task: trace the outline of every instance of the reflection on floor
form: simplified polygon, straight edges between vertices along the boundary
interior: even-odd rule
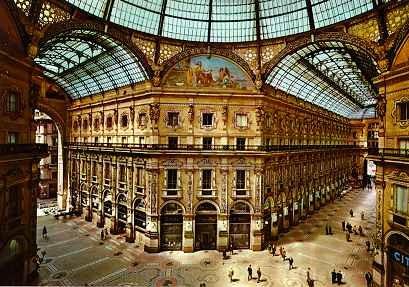
[[[293,257],[295,268],[289,272],[288,261],[284,261],[278,256],[273,257],[268,251],[254,252],[248,250],[238,251],[228,259],[223,260],[221,254],[216,251],[203,251],[187,254],[180,252],[164,252],[157,254],[144,254],[142,246],[126,243],[122,236],[113,236],[102,243],[99,239],[99,229],[93,225],[79,219],[63,220],[55,220],[52,216],[38,217],[38,247],[46,251],[45,259],[40,268],[39,285],[94,285],[165,286],[200,286],[201,282],[207,286],[307,286],[305,278],[307,267],[311,268],[315,286],[331,286],[330,273],[334,268],[344,274],[345,282],[343,286],[364,287],[364,272],[370,270],[372,260],[365,247],[365,241],[371,238],[375,222],[375,191],[352,190],[342,199],[326,206],[284,235],[280,240],[287,251],[287,256]],[[353,225],[362,225],[367,236],[352,235],[352,242],[346,242],[345,235],[341,229],[341,220],[347,220]],[[253,267],[253,277],[255,276],[257,267],[261,268],[263,282],[257,283],[256,279],[247,281],[247,267],[250,263]],[[325,235],[325,225],[329,220],[332,224],[334,235]],[[41,239],[41,232],[44,225],[48,228],[49,240]],[[234,282],[229,283],[228,272],[232,267],[234,271]],[[348,215],[351,207],[356,215],[352,218]],[[361,221],[360,214],[363,209],[366,218]]]

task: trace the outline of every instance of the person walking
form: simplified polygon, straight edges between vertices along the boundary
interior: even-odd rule
[[[230,278],[230,282],[233,282],[233,278],[234,272],[233,268],[230,268],[229,272],[228,273],[228,277]]]
[[[108,238],[109,234],[108,232],[108,228],[105,228],[105,238]]]
[[[309,266],[306,273],[306,278],[308,286],[311,286],[311,280],[312,282],[311,274],[311,270]]]
[[[261,272],[260,267],[258,267],[257,272],[257,282],[258,284],[261,280]]]
[[[329,225],[327,222],[325,226],[325,231],[326,235],[329,235]]]
[[[233,244],[234,243],[230,242],[230,247],[229,245],[230,249],[230,254],[233,255],[234,253],[234,249]]]
[[[42,238],[44,239],[48,239],[47,230],[46,226],[44,225],[42,233]]]
[[[286,259],[286,251],[283,247],[282,256],[284,262]]]
[[[365,274],[365,278],[367,283],[367,287],[372,287],[373,285],[373,278],[371,273],[370,272],[366,272]]]
[[[247,269],[248,273],[248,281],[252,280],[252,269],[251,264],[250,264]]]
[[[363,236],[363,229],[361,225],[359,225],[358,230],[360,236]]]
[[[279,248],[279,255],[282,256],[283,252],[283,248],[281,245]]]
[[[272,246],[272,252],[273,256],[275,256],[276,250],[276,246],[274,243]]]
[[[289,257],[288,262],[289,260],[289,270],[292,270],[293,268],[293,263],[294,261],[292,257]]]
[[[337,274],[337,284],[340,285],[342,284],[342,277],[343,277],[341,272],[339,269],[339,272]]]
[[[353,210],[351,208],[349,212],[351,217],[353,217]]]
[[[342,221],[342,230],[345,231],[345,221]]]
[[[361,211],[361,220],[364,220],[364,211]]]
[[[333,271],[331,273],[331,280],[332,284],[335,284],[337,281],[337,274],[334,268]]]
[[[370,250],[370,245],[371,245],[369,240],[368,239],[365,243],[367,248],[367,252],[371,251]]]
[[[102,241],[104,241],[105,236],[104,235],[105,233],[103,228],[100,233],[101,242]]]
[[[329,226],[329,235],[330,235],[334,234],[332,232],[332,227],[330,223]]]

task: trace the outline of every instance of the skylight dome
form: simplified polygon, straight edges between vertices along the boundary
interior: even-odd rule
[[[296,34],[336,23],[369,11],[373,9],[373,0],[313,0],[309,1],[303,0],[111,0],[65,0],[68,2],[89,13],[108,21],[145,33],[181,40],[207,42],[242,42],[268,39]]]

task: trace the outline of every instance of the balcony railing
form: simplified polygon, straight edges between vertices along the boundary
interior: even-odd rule
[[[368,150],[368,154],[382,157],[392,157],[409,158],[409,149],[401,149],[383,148],[369,148]]]
[[[257,152],[278,152],[289,151],[310,150],[333,149],[341,149],[360,148],[352,145],[248,145],[244,146],[230,145],[198,145],[180,144],[176,145],[160,144],[136,144],[108,143],[85,143],[68,142],[64,144],[66,148],[87,150],[104,149],[111,149],[121,151],[125,150],[134,151],[161,151],[165,150],[174,151],[240,151],[246,152],[250,151]]]
[[[0,144],[0,156],[12,155],[26,153],[34,155],[44,155],[48,154],[48,145],[46,144]]]

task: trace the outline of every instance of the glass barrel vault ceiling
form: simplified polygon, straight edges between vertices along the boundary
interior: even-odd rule
[[[49,40],[40,47],[40,50],[35,62],[44,68],[44,74],[54,80],[74,99],[80,98],[114,89],[146,80],[148,77],[146,72],[133,53],[106,36],[93,31],[85,30],[70,30],[55,37]]]
[[[300,98],[346,117],[358,117],[361,115],[367,117],[373,114],[373,107],[376,103],[377,92],[375,88],[369,80],[378,74],[375,64],[358,50],[355,46],[338,42],[316,42],[305,47],[292,54],[287,56],[279,63],[273,69],[266,79],[266,83],[274,87]]]
[[[311,28],[308,15],[306,0],[173,0],[65,0],[68,2],[98,17],[104,18],[108,21],[146,33],[182,40],[194,41],[229,42],[257,41],[256,22],[259,18],[260,34],[260,40],[290,35],[307,31]],[[373,0],[311,0],[312,14],[315,28],[320,28],[344,20],[374,9]],[[163,26],[159,25],[163,15]]]

